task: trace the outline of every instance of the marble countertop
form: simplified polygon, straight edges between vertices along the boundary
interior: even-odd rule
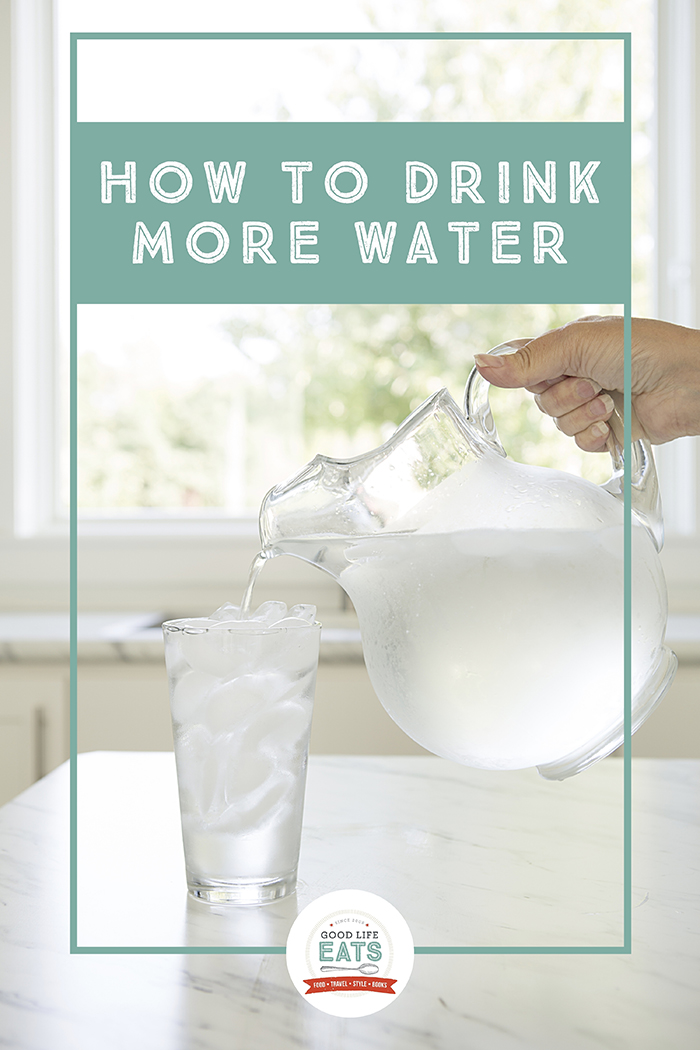
[[[174,760],[171,753],[97,752],[80,757],[78,775],[78,943],[85,946],[283,945],[297,909],[322,894],[344,886],[369,889],[391,900],[407,919],[417,945],[616,945],[623,941],[621,894],[623,863],[621,832],[623,815],[622,762],[608,762],[563,783],[546,782],[533,770],[497,774],[470,769],[433,757],[314,756],[310,763],[299,873],[300,885],[296,899],[260,909],[210,909],[194,901],[187,905]],[[158,892],[139,893],[134,886],[143,878]]]
[[[126,953],[68,955],[68,774],[64,765],[0,810],[0,1046],[26,1050],[291,1050],[302,1046],[322,1050],[504,1050],[695,1049],[700,1022],[698,986],[700,911],[697,894],[699,762],[691,760],[634,760],[633,954],[418,954],[407,992],[378,1015],[354,1020],[335,1019],[315,1011],[293,989],[280,954],[220,955],[216,946],[281,944],[298,907],[327,890],[348,886],[372,890],[390,900],[406,915],[417,945],[619,945],[622,925],[622,762],[611,758],[563,784],[543,782],[531,771],[495,775],[424,757],[317,757],[311,760],[298,897],[260,910],[213,909],[186,901],[171,754],[94,753],[80,758],[79,945],[126,947]],[[209,954],[132,954],[128,945],[215,947]]]

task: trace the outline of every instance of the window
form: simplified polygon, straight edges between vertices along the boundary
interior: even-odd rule
[[[516,317],[489,313],[486,307],[424,309],[424,316],[409,320],[423,340],[417,349],[400,337],[409,308],[384,313],[376,309],[352,321],[368,334],[350,366],[368,372],[361,353],[374,352],[382,397],[369,395],[351,374],[328,375],[325,388],[316,374],[305,383],[304,356],[343,329],[343,318],[358,307],[301,307],[271,312],[217,307],[209,314],[200,374],[194,371],[184,323],[151,309],[149,320],[84,308],[80,318],[83,359],[85,456],[81,472],[85,551],[119,550],[112,575],[103,559],[91,585],[106,600],[120,591],[116,575],[133,563],[133,578],[140,581],[149,546],[169,531],[191,563],[190,582],[213,580],[216,571],[203,554],[193,555],[196,537],[238,534],[244,564],[256,542],[250,517],[263,490],[320,450],[341,456],[375,445],[432,384],[446,380],[458,396],[469,363],[455,358],[458,340],[471,338],[473,351],[512,335],[538,330],[600,304],[575,304],[568,308],[529,308]],[[58,274],[58,303],[66,301],[65,219],[54,205],[52,186],[38,174],[52,168],[52,127],[58,128],[59,161],[65,185],[65,149],[67,34],[71,29],[192,29],[192,21],[169,5],[122,3],[118,10],[70,0],[56,0],[53,31],[49,3],[14,4],[17,99],[14,148],[16,208],[15,246],[19,277],[15,309],[18,368],[14,531],[48,549],[62,526],[65,501],[65,450],[56,456],[55,433],[65,432],[65,357],[57,347],[53,287]],[[633,29],[635,53],[635,240],[634,307],[637,313],[657,313],[670,319],[693,324],[693,245],[682,242],[681,223],[668,201],[693,198],[692,167],[665,159],[682,155],[694,126],[688,86],[694,75],[693,4],[659,2],[659,186],[685,177],[687,184],[653,194],[653,4],[600,0],[563,15],[529,5],[513,17],[510,4],[492,2],[474,6],[474,29]],[[352,119],[433,117],[442,120],[460,107],[493,120],[492,93],[503,89],[508,103],[529,112],[522,71],[511,52],[492,48],[478,78],[474,58],[466,81],[458,68],[451,82],[436,83],[436,67],[409,57],[404,64],[416,83],[409,109],[397,111],[391,69],[366,98],[346,76],[346,97],[333,100]],[[670,578],[696,547],[694,441],[659,451],[670,537],[666,555]],[[317,9],[310,20],[313,29],[435,28],[426,19],[441,19],[441,28],[462,28],[463,5],[445,0],[423,15],[418,4],[377,5],[373,23],[362,11],[326,12],[333,23],[320,23]],[[552,76],[561,76],[567,91],[542,93],[548,107],[585,104],[598,120],[611,98],[616,66],[601,45],[597,51],[599,93],[587,98],[581,91],[591,67],[566,50],[548,52]],[[279,401],[295,429],[266,474],[255,469],[255,425],[265,428],[267,411],[274,415],[275,366],[283,336],[293,348],[293,379],[287,388],[277,374]],[[159,403],[171,440],[153,446],[152,435],[137,432],[139,398]],[[256,28],[231,21],[230,4],[200,3],[197,29]],[[440,365],[431,371],[420,357],[423,343],[431,347],[431,330],[441,330]],[[57,111],[52,109],[50,72],[54,29],[59,89]],[[523,431],[503,436],[511,452],[527,441],[528,411],[522,407]],[[297,95],[272,102],[288,120],[305,101]],[[151,564],[145,574],[154,588],[169,575],[164,557],[160,568]],[[102,440],[128,470],[104,470]],[[658,199],[658,271],[654,294],[654,199]],[[216,429],[196,406],[213,401],[206,391],[215,391]],[[58,263],[55,267],[51,235],[54,209],[59,218]],[[118,368],[129,353],[139,354],[138,390],[133,367]],[[137,326],[139,338],[123,337],[119,353],[114,348],[117,333]],[[163,339],[181,346],[162,366]],[[103,421],[121,412],[122,437]],[[241,425],[246,423],[249,451],[241,453]],[[291,16],[280,6],[278,28],[300,28],[283,23]],[[363,396],[372,405],[370,414],[357,409]],[[131,425],[130,449],[118,446]],[[546,455],[554,455],[555,435],[549,435]]]
[[[381,445],[400,422],[430,394],[446,385],[460,403],[473,354],[497,344],[505,333],[526,334],[545,330],[590,310],[591,306],[343,305],[203,306],[80,306],[78,313],[79,379],[79,512],[84,522],[118,516],[146,517],[176,515],[182,520],[212,516],[255,519],[262,498],[273,485],[294,474],[318,452],[345,459]],[[602,482],[610,473],[605,457],[583,454],[541,414],[530,397],[521,392],[493,391],[492,399],[504,445],[513,458],[573,471]],[[595,312],[610,312],[615,308],[595,304]]]
[[[262,497],[273,484],[294,473],[318,451],[344,458],[376,447],[429,394],[447,384],[460,401],[473,353],[501,342],[505,334],[535,333],[587,312],[608,312],[615,308],[601,304],[552,307],[452,306],[178,306],[80,306],[78,322],[79,386],[79,507],[82,520],[168,516],[192,521],[212,515],[254,519]],[[602,120],[622,120],[623,47],[615,40],[555,41],[169,41],[79,41],[78,120],[204,120],[319,121]],[[502,413],[509,453],[604,480],[606,468],[600,457],[583,455],[542,418],[527,394],[494,394],[511,407]],[[153,89],[152,65],[161,62],[182,86],[176,97]],[[275,68],[254,93],[245,89],[258,69]],[[134,71],[126,83],[118,73],[125,65]],[[225,69],[225,81],[210,72]],[[553,81],[566,88],[552,93]]]

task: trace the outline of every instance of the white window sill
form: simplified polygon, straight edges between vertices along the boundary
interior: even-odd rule
[[[256,517],[235,518],[226,514],[194,515],[178,514],[166,515],[160,513],[103,517],[80,515],[78,521],[78,538],[122,538],[127,540],[131,537],[172,537],[226,536],[248,539],[258,536],[258,522]],[[68,537],[70,532],[68,519],[57,518],[33,531],[27,538]]]

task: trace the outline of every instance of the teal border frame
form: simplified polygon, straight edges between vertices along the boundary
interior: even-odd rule
[[[77,540],[77,308],[71,284],[70,327],[70,745],[70,954],[152,954],[203,955],[244,954],[278,955],[286,952],[285,947],[184,946],[176,947],[77,946]],[[624,862],[623,875],[623,944],[616,946],[451,946],[415,947],[415,954],[480,955],[600,955],[632,954],[631,756],[631,475],[626,469],[623,483],[624,505],[624,730],[623,786],[624,802],[623,833]],[[172,39],[365,40],[380,39],[403,40],[489,40],[500,39],[529,40],[621,40],[624,45],[624,116],[622,128],[627,147],[628,166],[631,181],[631,34],[627,32],[586,33],[566,32],[434,33],[346,32],[235,33],[191,32],[167,33],[72,33],[70,43],[70,118],[71,140],[77,120],[77,41],[85,39]],[[631,183],[630,204],[626,218],[626,239],[629,246],[629,274],[624,307],[624,418],[631,419]],[[624,461],[631,463],[631,428],[624,426]]]

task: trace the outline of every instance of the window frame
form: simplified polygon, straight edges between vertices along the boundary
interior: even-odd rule
[[[68,521],[56,515],[58,472],[56,433],[63,423],[57,389],[58,336],[57,331],[56,182],[40,175],[55,168],[55,91],[56,50],[53,0],[3,0],[9,32],[4,42],[12,62],[11,113],[4,135],[9,142],[12,159],[12,192],[3,198],[12,215],[12,305],[3,312],[6,339],[13,352],[2,361],[3,379],[11,369],[10,381],[2,384],[2,421],[7,455],[0,466],[4,513],[0,518],[0,541],[14,568],[0,577],[6,607],[22,608],[37,604],[66,605]],[[692,0],[656,0],[657,63],[655,159],[656,240],[655,315],[695,327],[700,286],[697,255],[700,241],[695,114],[699,109],[696,57],[700,52],[700,27]],[[157,513],[126,519],[88,520],[80,523],[81,563],[81,594],[87,605],[123,608],[125,603],[180,602],[184,586],[172,587],[172,566],[186,567],[184,588],[190,595],[215,589],[223,556],[227,562],[227,585],[241,587],[257,545],[256,521],[219,515],[182,518]],[[673,609],[689,609],[700,605],[697,590],[700,583],[700,455],[695,455],[696,438],[691,453],[687,443],[658,452],[664,475],[689,469],[682,461],[694,455],[692,508],[693,534],[671,534],[666,543],[664,560]],[[307,577],[293,559],[281,559],[292,564],[284,576],[289,581]],[[688,201],[693,213],[688,224],[688,211],[672,205],[678,199]]]
[[[40,176],[53,170],[53,6],[50,0],[2,0],[0,7],[0,47],[2,51],[0,95],[0,137],[6,162],[0,174],[5,192],[0,195],[4,230],[9,232],[0,285],[0,337],[4,351],[0,356],[0,429],[3,451],[0,462],[0,601],[7,610],[66,608],[68,598],[68,540],[65,528],[53,527],[44,515],[52,500],[49,476],[53,476],[55,389],[52,372],[55,360],[55,277],[53,203],[54,181]]]
[[[654,295],[654,316],[691,327],[698,327],[700,295],[700,196],[697,116],[700,112],[700,23],[693,0],[657,0],[655,15],[656,69],[654,139],[654,207],[655,263],[653,279]],[[667,537],[662,556],[669,592],[670,604],[674,611],[693,611],[700,604],[700,440],[697,436],[657,447],[655,454],[661,476],[674,479],[676,487],[667,509],[676,513],[681,528]],[[692,490],[687,492],[678,491],[678,478],[684,475]]]

